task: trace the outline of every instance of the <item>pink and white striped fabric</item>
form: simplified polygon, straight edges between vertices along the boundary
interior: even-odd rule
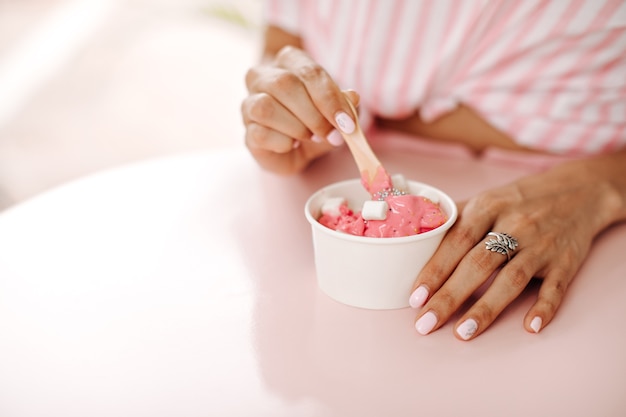
[[[336,0],[267,0],[265,21],[302,37],[306,50],[332,75],[342,88],[352,88],[360,93],[366,113],[392,118],[406,117],[419,108],[421,117],[426,121],[433,120],[463,102],[473,108],[492,124],[526,147],[564,155],[584,155],[606,153],[626,146],[626,0]]]

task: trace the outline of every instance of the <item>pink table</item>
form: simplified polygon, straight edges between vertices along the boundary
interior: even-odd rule
[[[316,286],[309,226],[303,216],[303,204],[311,192],[328,183],[356,176],[356,170],[345,148],[318,162],[304,177],[280,178],[261,171],[243,148],[149,161],[104,172],[62,186],[0,214],[0,417],[65,416],[189,416],[500,416],[623,416],[626,412],[626,340],[623,321],[626,316],[626,225],[615,226],[601,236],[572,286],[558,316],[539,336],[523,331],[521,321],[537,290],[532,286],[486,333],[468,344],[453,338],[451,324],[424,338],[413,329],[413,310],[367,311],[338,304],[320,292]],[[392,136],[389,145],[375,147],[388,171],[433,184],[460,200],[490,185],[507,182],[535,168],[474,159],[460,151],[448,156]]]

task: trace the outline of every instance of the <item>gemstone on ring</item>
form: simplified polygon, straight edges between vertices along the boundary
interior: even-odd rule
[[[486,236],[494,236],[496,239],[490,239],[485,242],[487,250],[494,252],[500,253],[507,256],[507,260],[510,260],[512,252],[514,252],[518,245],[517,239],[510,235],[506,233],[493,232],[489,232]]]

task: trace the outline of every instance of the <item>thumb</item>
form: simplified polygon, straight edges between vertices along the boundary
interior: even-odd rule
[[[360,96],[356,91],[352,90],[343,90],[342,92],[346,97],[353,105],[356,109],[357,108],[360,102]]]

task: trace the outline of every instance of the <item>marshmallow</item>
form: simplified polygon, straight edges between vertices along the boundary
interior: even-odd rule
[[[401,174],[396,174],[391,176],[392,186],[397,189],[400,190],[407,192],[409,191],[408,184],[405,177]]]
[[[321,208],[321,213],[332,216],[340,216],[340,207],[344,204],[346,204],[346,199],[342,197],[333,197],[325,200]]]
[[[439,204],[439,197],[437,193],[428,189],[420,189],[416,194],[416,195],[427,198],[435,204]]]
[[[388,203],[385,201],[373,200],[369,200],[364,202],[361,213],[363,220],[385,220],[389,209]]]

